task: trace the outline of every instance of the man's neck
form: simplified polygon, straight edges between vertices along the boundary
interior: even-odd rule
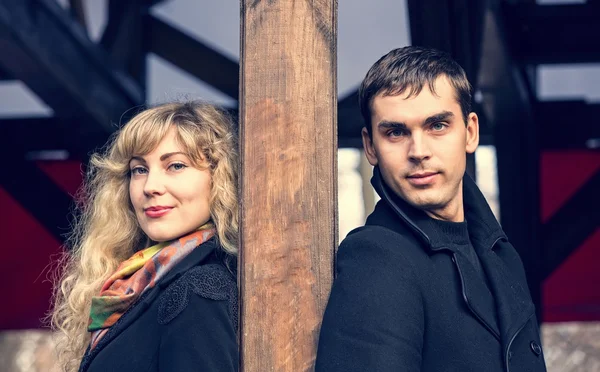
[[[432,211],[424,211],[428,216],[434,219],[450,222],[464,222],[465,218],[464,217],[464,211],[462,208],[458,211],[453,212],[455,213],[450,213],[445,210],[439,211],[440,210]]]

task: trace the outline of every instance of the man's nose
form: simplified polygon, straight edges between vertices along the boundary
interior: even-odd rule
[[[416,162],[420,162],[427,159],[431,157],[431,153],[429,145],[426,137],[423,133],[419,132],[414,132],[411,136],[408,156],[411,160]]]

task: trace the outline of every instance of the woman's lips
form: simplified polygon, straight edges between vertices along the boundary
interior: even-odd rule
[[[145,209],[145,213],[148,217],[153,218],[158,218],[163,216],[170,212],[172,209],[172,207],[153,207]]]

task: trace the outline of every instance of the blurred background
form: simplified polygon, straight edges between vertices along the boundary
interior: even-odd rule
[[[529,284],[541,321],[548,371],[600,371],[600,73],[600,1],[529,0],[340,0],[338,4],[338,58],[339,226],[340,240],[353,228],[362,224],[377,199],[369,184],[371,170],[361,150],[357,87],[370,66],[391,49],[412,44],[446,49],[464,67],[475,89],[474,106],[481,120],[481,147],[468,161],[468,172],[475,178],[526,266]],[[5,240],[0,263],[0,290],[5,299],[0,310],[0,371],[53,371],[52,338],[42,319],[50,308],[51,284],[49,279],[69,226],[70,210],[88,158],[139,105],[181,99],[203,99],[238,112],[240,10],[239,0],[0,0],[0,153],[5,162],[0,175],[0,234]]]

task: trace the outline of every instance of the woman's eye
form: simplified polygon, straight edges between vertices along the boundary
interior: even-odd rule
[[[143,167],[138,167],[140,166],[136,167],[135,167],[130,170],[131,175],[141,175],[147,173],[147,169]]]
[[[169,166],[169,169],[176,171],[179,171],[184,169],[188,167],[185,164],[181,163],[174,163]]]

